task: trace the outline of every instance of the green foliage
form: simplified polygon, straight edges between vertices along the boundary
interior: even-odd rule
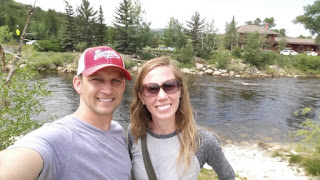
[[[34,44],[35,49],[39,51],[51,51],[58,52],[62,51],[62,49],[60,44],[61,43],[55,40],[54,41],[48,40],[40,40],[36,42],[38,43],[36,44]]]
[[[163,40],[164,42],[166,47],[169,47],[180,48],[186,45],[187,41],[187,36],[184,31],[183,25],[176,19],[172,18],[171,17],[169,23],[165,31],[163,36]]]
[[[32,79],[36,74],[35,72],[31,72],[27,69],[19,69],[15,74],[9,83],[5,84],[6,74],[2,73],[0,75],[0,131],[1,131],[0,138],[0,150],[4,149],[10,145],[15,141],[15,138],[28,132],[33,129],[38,127],[43,123],[37,121],[32,118],[37,115],[44,110],[43,106],[40,102],[43,98],[48,96],[51,94],[46,90],[45,83],[40,81],[36,81]]]
[[[96,17],[97,11],[94,10],[93,7],[90,6],[90,2],[87,0],[82,0],[82,4],[77,8],[78,16],[78,24],[82,40],[87,43],[88,47],[91,47],[93,44],[94,29],[94,25],[96,22]]]
[[[320,174],[320,159],[319,157],[309,156],[295,155],[291,155],[289,161],[291,163],[299,164],[303,166],[308,174],[314,175],[315,176],[319,176]]]
[[[187,21],[187,36],[188,34],[192,41],[193,50],[194,48],[195,55],[200,56],[201,56],[201,52],[200,51],[202,47],[201,40],[201,36],[205,29],[206,22],[205,19],[201,19],[200,16],[200,14],[196,11],[192,16],[190,21]]]
[[[308,5],[305,7],[304,8],[304,14],[297,17],[296,18],[294,21],[295,23],[299,23],[304,25],[305,28],[309,30],[312,35],[316,35],[317,36],[316,40],[320,43],[320,4],[320,0],[315,0],[313,5]]]
[[[282,38],[278,43],[278,50],[280,51],[283,50],[286,46],[287,48],[287,42],[285,38]]]
[[[237,58],[241,58],[242,56],[242,50],[237,46],[232,50],[232,54],[231,52],[232,56],[233,56]]]
[[[72,63],[73,61],[74,55],[71,53],[62,53],[46,52],[48,53],[42,52],[34,52],[30,58],[27,59],[29,60],[28,67],[29,67],[36,70],[42,68],[49,68],[53,65],[58,66],[63,66],[66,64]]]
[[[80,42],[76,44],[75,47],[76,50],[81,52],[85,50],[88,46],[86,42]]]
[[[193,52],[193,48],[192,44],[188,43],[190,44],[188,44],[184,47],[177,49],[177,51],[173,54],[173,58],[177,60],[182,64],[188,64],[192,63],[192,59],[194,56]]]
[[[138,54],[140,57],[140,59],[145,60],[149,60],[156,57],[155,55],[151,53],[147,53],[139,52]]]
[[[222,47],[221,47],[216,51],[214,53],[214,61],[216,65],[217,68],[220,69],[226,69],[228,64],[230,63],[231,59],[231,54],[229,50],[226,50]]]
[[[150,41],[153,36],[150,29],[149,24],[143,20],[144,11],[142,10],[141,5],[138,1],[134,4],[129,0],[124,0],[120,3],[120,7],[116,9],[116,14],[115,19],[113,23],[116,28],[115,39],[115,46],[117,51],[130,54],[135,53],[139,50],[146,46],[150,44]]]
[[[225,31],[226,31],[224,39],[225,47],[225,48],[230,50],[232,51],[235,47],[237,43],[238,37],[237,29],[236,28],[236,24],[234,16],[233,17],[233,18],[231,22],[226,24],[226,28]]]
[[[320,58],[317,56],[308,56],[304,54],[299,54],[298,56],[292,57],[293,61],[294,64],[293,64],[295,68],[307,73],[314,74],[320,73]]]
[[[7,26],[0,26],[0,44],[5,43],[3,42],[12,40],[13,36],[13,35],[12,31],[11,33],[9,27]]]
[[[136,65],[136,62],[129,60],[124,60],[125,66],[126,69],[130,69]]]
[[[301,137],[302,138],[301,143],[302,146],[309,147],[312,149],[314,149],[317,155],[320,156],[320,122],[314,121],[311,120],[311,119],[307,119],[301,124],[302,128],[303,129],[301,129],[294,131],[294,133],[297,137]],[[318,116],[319,119],[320,115],[320,112],[318,112],[311,107],[307,107],[293,113],[296,115],[300,114],[305,115],[312,111],[312,110],[316,112]]]
[[[217,180],[219,179],[217,175],[212,169],[208,169],[202,168],[198,177],[197,180]]]
[[[258,32],[254,32],[254,33],[249,34],[247,39],[247,43],[244,50],[244,58],[245,62],[258,67],[261,67],[263,63],[262,62],[261,54],[262,54],[261,49],[263,44],[262,43],[260,34]]]

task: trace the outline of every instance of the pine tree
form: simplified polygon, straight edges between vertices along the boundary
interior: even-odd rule
[[[104,23],[104,16],[102,8],[102,7],[101,5],[99,10],[98,17],[98,22],[96,30],[96,35],[95,42],[96,40],[96,45],[102,45],[107,43],[106,40],[106,34],[107,28],[105,24]]]
[[[88,47],[92,46],[93,45],[94,37],[94,25],[96,22],[96,17],[97,11],[94,11],[92,7],[90,7],[90,2],[87,0],[82,0],[82,4],[77,8],[78,15],[80,28],[80,33],[82,36],[83,41],[86,42]]]
[[[129,47],[129,42],[130,44],[129,38],[129,34],[130,29],[133,25],[133,22],[131,14],[132,10],[132,2],[129,0],[122,0],[124,1],[120,3],[119,8],[116,8],[116,14],[115,19],[113,23],[116,28],[115,40],[116,42],[115,46],[118,51],[125,53],[133,52],[134,50]]]
[[[236,45],[237,44],[238,36],[237,32],[235,19],[233,15],[233,18],[230,24],[228,23],[226,24],[225,43],[226,49],[230,49],[232,51]]]
[[[62,49],[67,50],[73,50],[75,47],[75,45],[77,42],[76,36],[75,31],[76,33],[75,24],[75,20],[73,8],[67,1],[64,1],[66,5],[65,7],[66,15],[65,21],[60,39],[60,43],[62,47]]]
[[[201,19],[200,16],[200,14],[196,11],[194,15],[191,17],[191,21],[187,21],[187,27],[188,27],[187,31],[192,40],[192,44],[195,51],[196,51],[197,55],[199,55],[199,52],[202,46],[202,40],[205,27],[206,22],[205,19]]]

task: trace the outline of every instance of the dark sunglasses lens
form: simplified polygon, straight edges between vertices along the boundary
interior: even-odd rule
[[[179,89],[178,82],[177,80],[171,80],[164,82],[162,85],[163,90],[167,93],[170,94],[176,93]]]
[[[145,87],[144,91],[145,95],[145,96],[149,97],[150,96],[156,96],[158,93],[160,89],[160,86],[157,84],[147,84]]]

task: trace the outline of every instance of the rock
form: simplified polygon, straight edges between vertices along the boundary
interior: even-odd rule
[[[190,74],[190,70],[188,68],[184,68],[180,71],[185,74]]]
[[[213,76],[219,76],[223,73],[220,71],[214,71],[213,74]]]
[[[211,69],[207,69],[207,71],[206,69],[204,73],[207,75],[212,75],[214,71]]]
[[[204,67],[203,64],[197,63],[196,64],[196,69],[199,70],[203,68]]]
[[[139,67],[135,66],[131,68],[131,71],[134,72],[138,72],[138,68]]]

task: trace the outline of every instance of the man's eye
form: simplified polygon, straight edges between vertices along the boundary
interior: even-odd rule
[[[95,78],[91,80],[98,81],[102,81],[102,79],[100,78]]]

